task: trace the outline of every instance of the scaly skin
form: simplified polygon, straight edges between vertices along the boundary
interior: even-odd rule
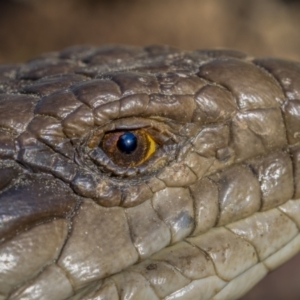
[[[300,64],[278,59],[255,59],[237,51],[207,50],[187,52],[167,47],[153,46],[142,48],[118,46],[101,47],[75,47],[42,56],[21,65],[1,65],[0,71],[0,299],[93,299],[110,300],[237,299],[268,273],[300,250]],[[108,133],[117,134],[120,130],[142,132],[153,138],[154,152],[138,164],[135,153],[130,164],[126,159],[120,163],[103,148]]]

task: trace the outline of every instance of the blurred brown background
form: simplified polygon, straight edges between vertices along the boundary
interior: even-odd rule
[[[6,0],[0,0],[0,62],[15,62],[22,61],[42,52],[57,50],[72,44],[87,44],[122,43],[138,45],[157,43],[168,44],[186,49],[191,49],[207,47],[223,47],[236,48],[247,52],[253,55],[276,55],[300,60],[300,5],[298,1],[266,0],[142,0]]]
[[[300,2],[289,0],[150,0],[23,0],[13,1],[7,0],[0,0],[0,63],[15,62],[21,62],[43,52],[53,51],[75,44],[89,44],[96,45],[118,43],[137,45],[154,44],[167,44],[187,49],[218,47],[239,49],[255,56],[280,56],[300,61]],[[300,300],[300,255],[271,274],[242,300]]]

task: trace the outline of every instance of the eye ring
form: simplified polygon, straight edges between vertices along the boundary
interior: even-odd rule
[[[145,176],[155,173],[175,159],[182,142],[172,131],[179,131],[180,124],[167,124],[161,120],[152,119],[146,118],[132,117],[130,118],[118,119],[105,125],[105,126],[94,129],[78,148],[76,159],[79,164],[87,167],[94,172],[107,176],[114,180],[127,177],[129,180],[134,179],[134,176],[139,175],[139,180]],[[144,145],[144,147],[139,147],[130,154],[123,154],[123,158],[117,160],[115,153],[120,152],[117,147],[117,143],[120,136],[126,132],[138,133],[137,138],[138,145]],[[111,136],[112,140],[109,143],[105,140]],[[143,144],[138,140],[143,136],[144,140]],[[140,148],[144,149],[143,153],[138,155]]]

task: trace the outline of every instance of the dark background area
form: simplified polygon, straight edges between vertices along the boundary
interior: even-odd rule
[[[266,0],[133,0],[22,0],[15,1],[0,0],[0,63],[21,62],[41,53],[59,50],[65,47],[76,44],[90,44],[94,45],[111,44],[129,44],[134,45],[157,44],[167,44],[188,50],[213,47],[232,48],[244,51],[254,56],[279,56],[300,61],[300,1]],[[242,299],[244,300],[300,300],[300,254],[298,256],[271,274]]]

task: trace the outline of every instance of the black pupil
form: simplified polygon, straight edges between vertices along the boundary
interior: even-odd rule
[[[126,132],[120,136],[118,141],[117,144],[118,149],[122,152],[126,154],[130,154],[131,153],[136,149],[137,145],[137,139],[135,135],[131,132]]]

